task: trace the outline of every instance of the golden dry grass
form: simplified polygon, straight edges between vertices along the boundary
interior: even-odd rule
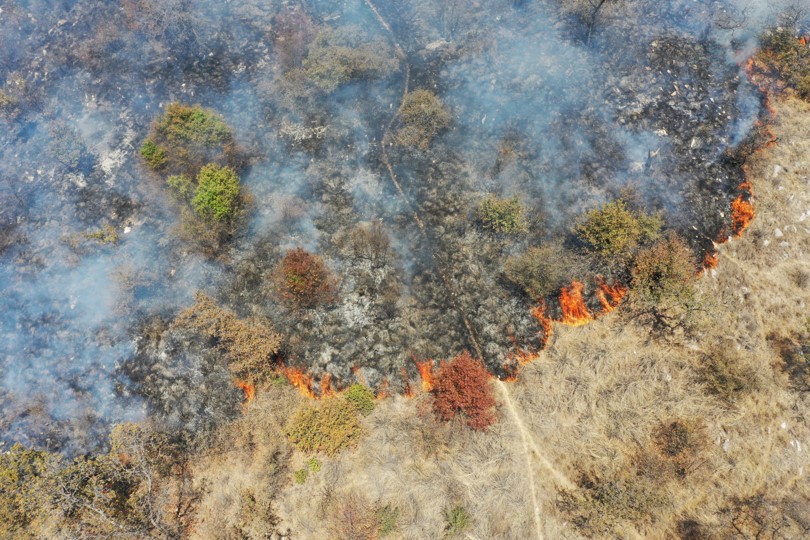
[[[686,537],[687,521],[696,523],[705,538],[797,538],[810,531],[810,488],[806,471],[810,429],[805,417],[810,398],[790,388],[771,338],[806,335],[810,297],[810,179],[810,105],[788,99],[779,105],[775,131],[781,143],[754,156],[747,165],[758,216],[744,236],[719,247],[720,266],[703,276],[697,287],[710,309],[697,324],[695,333],[664,341],[656,340],[623,309],[584,327],[556,327],[551,343],[535,362],[525,368],[516,384],[499,385],[500,419],[487,433],[470,432],[460,424],[440,425],[432,418],[427,395],[387,398],[363,421],[368,432],[355,449],[322,460],[322,468],[300,485],[293,482],[292,473],[308,457],[292,454],[271,495],[281,530],[291,529],[297,538],[334,538],[334,522],[345,509],[342,502],[353,494],[374,507],[389,505],[400,510],[397,530],[386,538],[419,539],[445,537],[445,509],[461,505],[473,518],[466,538],[578,538],[582,537],[659,538]],[[268,398],[260,396],[250,407],[230,453],[200,464],[201,476],[210,479],[212,489],[201,508],[200,536],[218,538],[212,517],[239,521],[239,486],[269,486],[266,457],[287,446],[280,427],[291,410],[282,397]],[[634,520],[609,505],[598,530],[575,524],[577,516],[587,515],[594,492],[583,476],[654,490],[656,503]],[[698,443],[684,474],[677,474],[655,438],[674,420],[694,427]],[[721,358],[745,378],[745,389],[725,395],[713,394],[706,377],[707,366]]]

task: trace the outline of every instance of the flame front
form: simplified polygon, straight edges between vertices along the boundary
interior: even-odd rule
[[[735,236],[738,237],[742,235],[754,219],[754,209],[752,203],[741,194],[731,203],[731,214],[732,230]]]
[[[618,283],[609,286],[600,276],[596,295],[602,306],[602,314],[608,313],[614,310],[624,297],[627,292],[627,288]]]
[[[316,397],[312,389],[312,385],[313,381],[311,376],[300,369],[281,365],[279,371],[284,374],[293,387],[297,388],[305,397],[315,399]]]
[[[234,383],[235,386],[243,391],[246,403],[252,401],[255,396],[255,386],[245,381],[240,380],[236,380]]]
[[[705,253],[702,263],[703,268],[708,270],[713,269],[717,267],[719,262],[719,256],[717,252],[712,250]]]
[[[433,374],[432,370],[433,366],[433,362],[430,358],[422,362],[416,362],[417,369],[420,375],[422,382],[422,390],[426,392],[433,390]]]
[[[576,326],[585,324],[593,320],[593,316],[585,304],[583,293],[584,285],[578,281],[573,281],[570,287],[565,287],[561,289],[560,298],[560,302],[562,313],[562,318],[561,322],[568,325]]]
[[[333,396],[337,393],[334,390],[331,385],[331,379],[332,375],[327,372],[323,377],[320,382],[320,393],[321,397],[328,397]]]

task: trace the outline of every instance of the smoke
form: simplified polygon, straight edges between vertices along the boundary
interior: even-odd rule
[[[303,4],[200,0],[88,2],[15,1],[0,6],[0,279],[0,397],[3,437],[75,452],[93,447],[108,424],[158,414],[170,425],[198,428],[234,411],[222,360],[198,348],[183,353],[193,336],[174,336],[163,345],[144,345],[144,321],[169,319],[204,289],[242,315],[266,315],[287,335],[286,362],[348,382],[358,366],[368,383],[398,386],[417,375],[414,359],[443,358],[477,346],[495,371],[516,342],[537,347],[542,340],[526,302],[501,277],[502,259],[533,244],[564,242],[579,214],[617,196],[630,196],[648,211],[659,211],[698,248],[721,229],[729,194],[741,174],[722,156],[745,137],[759,113],[759,97],[738,68],[764,26],[776,21],[775,10],[760,3],[626,1],[611,3],[591,22],[577,1],[469,2],[450,1],[374,2],[407,56],[398,60],[389,35],[363,1],[316,1]],[[232,242],[216,260],[195,251],[181,238],[179,213],[161,179],[141,164],[136,153],[154,118],[172,101],[198,103],[222,113],[250,161],[240,179],[252,198],[249,217]],[[405,196],[394,187],[380,161],[384,134],[400,103],[408,63],[411,87],[433,90],[450,110],[453,124],[424,151],[387,148]],[[294,312],[275,302],[267,280],[284,251],[299,246],[320,254],[341,279],[338,304],[310,312]],[[371,74],[340,80],[336,90],[321,90],[297,74],[316,35],[330,31],[354,50],[373,50]],[[519,197],[531,216],[531,233],[508,244],[484,236],[474,225],[474,208],[487,193]],[[367,223],[382,223],[391,242],[384,257],[372,263],[352,250],[351,232]]]

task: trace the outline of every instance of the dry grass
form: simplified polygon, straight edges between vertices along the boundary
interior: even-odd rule
[[[351,496],[363,502],[364,512],[387,505],[400,511],[396,531],[385,538],[421,539],[445,537],[445,511],[462,505],[472,517],[467,538],[578,538],[582,537],[669,538],[736,538],[798,538],[810,532],[810,493],[805,470],[810,431],[804,415],[810,402],[807,395],[790,388],[773,339],[806,336],[810,288],[801,276],[810,269],[810,106],[793,100],[780,104],[776,131],[781,144],[755,155],[749,164],[757,217],[745,235],[720,247],[720,265],[698,281],[698,291],[712,308],[696,326],[695,336],[658,341],[620,309],[584,327],[557,327],[548,349],[499,395],[502,409],[507,396],[515,412],[501,410],[500,420],[485,433],[470,432],[460,422],[443,425],[433,419],[428,395],[383,400],[363,422],[368,432],[356,448],[323,460],[322,468],[301,484],[294,484],[289,472],[273,495],[281,529],[291,528],[299,538],[331,538]],[[237,486],[256,485],[269,475],[258,457],[284,446],[278,422],[269,429],[255,418],[261,399],[249,410],[244,430],[230,455],[210,462],[222,484],[209,497],[203,511],[233,521]],[[706,374],[720,360],[747,382],[726,395],[715,391]],[[662,435],[662,427],[675,423],[688,427],[692,442],[682,443],[684,433],[676,433],[674,442]],[[632,499],[653,490],[654,502]],[[570,479],[576,486],[565,488],[557,476]],[[303,456],[292,455],[291,464],[303,464]],[[272,410],[270,416],[278,419],[288,413]],[[533,509],[532,484],[539,511]]]

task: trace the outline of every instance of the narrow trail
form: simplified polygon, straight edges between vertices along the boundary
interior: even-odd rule
[[[393,144],[391,130],[396,120],[399,111],[409,90],[410,78],[410,65],[404,50],[399,43],[390,25],[382,16],[379,11],[371,0],[363,0],[389,35],[397,57],[403,66],[404,78],[403,89],[398,109],[392,116],[386,127],[381,142],[381,160],[388,172],[389,177],[397,192],[409,211],[421,235],[425,237],[428,245],[432,245],[426,226],[415,206],[402,187],[397,177],[388,155],[387,148]],[[451,304],[460,317],[466,329],[470,343],[474,348],[478,358],[484,358],[480,345],[470,322],[458,301],[458,294],[454,283],[447,275],[445,270],[435,252],[431,249],[431,256],[436,265],[437,272],[442,282],[449,294]]]
[[[529,473],[528,478],[534,510],[534,517],[538,540],[543,538],[542,518],[540,514],[540,507],[537,495],[537,488],[533,471],[533,462],[538,462],[557,486],[573,492],[577,487],[542,454],[530,431],[521,417],[512,399],[507,386],[503,381],[496,379],[495,384],[499,391],[513,423],[519,432],[523,447],[527,470]]]

